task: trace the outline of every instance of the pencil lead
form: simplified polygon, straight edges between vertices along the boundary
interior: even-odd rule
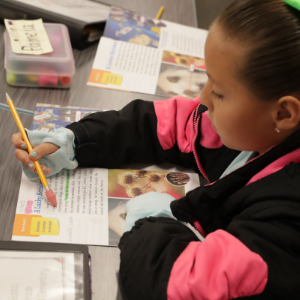
[[[7,101],[11,100],[10,96],[6,93],[6,95]]]

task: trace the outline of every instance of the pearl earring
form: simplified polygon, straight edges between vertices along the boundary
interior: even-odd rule
[[[278,133],[280,133],[280,131],[276,126],[275,131]]]

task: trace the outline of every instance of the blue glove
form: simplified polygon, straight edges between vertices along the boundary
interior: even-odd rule
[[[124,232],[131,230],[137,220],[147,217],[153,216],[154,217],[166,217],[176,219],[173,215],[170,208],[170,203],[175,200],[175,198],[166,193],[150,192],[149,193],[136,197],[130,200],[126,205],[126,211],[127,215],[126,218],[126,222]]]
[[[75,144],[74,142],[75,138],[74,134],[71,130],[64,128],[57,129],[53,132],[31,131],[26,129],[27,134],[30,141],[33,147],[34,148],[41,144],[46,142],[54,144],[60,147],[56,152],[46,155],[39,159],[40,164],[46,166],[50,169],[51,173],[45,176],[47,177],[51,176],[59,172],[63,169],[67,169],[71,170],[76,168],[79,165],[75,157]],[[38,174],[30,171],[22,164],[22,168],[25,174],[30,180],[34,180],[39,178]]]

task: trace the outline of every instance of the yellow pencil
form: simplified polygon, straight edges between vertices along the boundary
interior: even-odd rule
[[[25,130],[21,120],[15,107],[13,102],[7,93],[6,92],[6,96],[8,104],[19,129],[23,139],[27,146],[29,154],[32,150],[33,150],[33,148],[28,138]],[[40,165],[38,161],[36,159],[34,162],[37,172],[42,183],[45,188],[45,193],[48,200],[53,206],[57,206],[57,203],[56,198],[54,192],[50,189],[47,181]]]
[[[164,10],[164,6],[161,6],[161,7],[158,13],[157,14],[156,19],[160,19],[161,16]]]

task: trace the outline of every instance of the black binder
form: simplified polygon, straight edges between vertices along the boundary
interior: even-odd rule
[[[91,23],[87,23],[83,21],[75,19],[49,11],[42,9],[16,1],[10,0],[0,0],[0,20],[3,24],[5,19],[11,19],[15,20],[20,19],[25,19],[32,20],[42,18],[44,23],[59,23],[63,24],[67,26],[69,31],[72,47],[81,50],[85,48],[98,42],[99,38],[103,33],[105,25],[105,21],[101,22]]]

